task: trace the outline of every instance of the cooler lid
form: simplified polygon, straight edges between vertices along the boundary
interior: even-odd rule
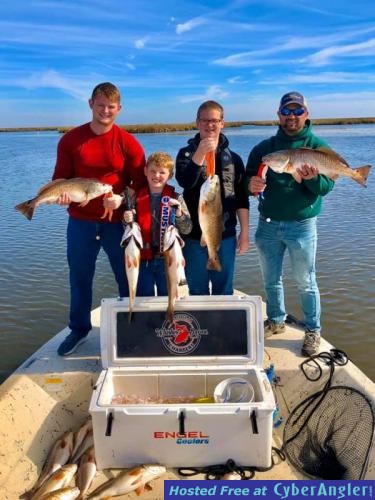
[[[170,367],[199,367],[239,365],[251,365],[261,367],[263,361],[264,341],[261,297],[256,296],[235,295],[231,296],[189,296],[176,300],[173,322],[166,320],[167,297],[141,297],[136,299],[131,320],[129,323],[128,298],[112,299],[103,299],[101,305],[100,343],[103,368],[114,367]]]

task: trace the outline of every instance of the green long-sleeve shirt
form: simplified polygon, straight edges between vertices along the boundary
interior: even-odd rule
[[[259,201],[258,210],[262,216],[276,220],[302,220],[316,216],[320,213],[322,204],[322,197],[331,191],[334,186],[334,180],[320,174],[313,179],[303,180],[301,184],[297,183],[291,175],[286,173],[280,174],[274,172],[269,168],[267,172],[266,182],[267,186],[263,193],[263,197]],[[263,156],[270,153],[280,150],[308,147],[314,149],[321,147],[329,147],[327,143],[312,133],[310,120],[307,120],[304,128],[298,135],[288,136],[280,126],[276,135],[259,143],[251,150],[246,167],[246,188],[247,190],[250,177],[256,175]]]

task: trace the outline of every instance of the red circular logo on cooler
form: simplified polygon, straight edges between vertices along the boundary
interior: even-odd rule
[[[195,351],[199,345],[202,335],[208,335],[208,329],[201,329],[197,319],[192,314],[186,313],[175,313],[172,323],[167,320],[163,323],[162,327],[156,330],[157,337],[160,337],[164,346],[170,353],[180,355],[186,355]]]

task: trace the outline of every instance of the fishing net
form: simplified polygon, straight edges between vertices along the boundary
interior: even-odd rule
[[[330,386],[335,362],[332,357],[330,362],[331,372],[329,380],[323,389],[311,395],[303,401],[293,410],[285,424],[283,442],[283,450],[290,461],[296,468],[313,477],[323,479],[337,479],[354,480],[363,479],[365,472],[374,432],[374,413],[371,402],[359,391],[351,387],[343,386]],[[305,363],[313,358],[322,357],[325,361],[329,360],[330,353],[322,353],[309,359]]]

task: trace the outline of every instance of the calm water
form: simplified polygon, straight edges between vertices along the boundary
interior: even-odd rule
[[[37,348],[66,326],[68,311],[68,272],[65,254],[65,233],[67,218],[65,209],[55,206],[42,206],[38,208],[31,223],[14,209],[14,205],[35,195],[38,188],[49,180],[53,169],[59,133],[0,133],[0,169],[2,192],[0,200],[1,257],[0,284],[0,382]],[[319,219],[318,276],[322,299],[323,312],[322,321],[324,336],[337,347],[345,350],[366,374],[375,380],[374,345],[375,305],[375,241],[374,220],[375,198],[375,172],[371,173],[367,190],[349,179],[340,179],[332,192],[326,197],[323,212]],[[353,167],[362,164],[375,164],[375,125],[357,125],[353,126],[325,126],[315,127],[316,134],[326,139],[333,149],[341,153]],[[250,294],[263,294],[261,278],[255,249],[253,245],[248,253],[238,258],[234,286]],[[276,131],[274,127],[244,127],[227,131],[232,148],[240,154],[245,162],[251,147]],[[167,134],[145,134],[137,136],[148,154],[157,150],[165,150],[174,156],[192,134],[173,133]],[[100,254],[95,281],[94,306],[98,306],[101,298],[115,296],[117,292],[105,254]],[[289,264],[286,260],[285,279],[288,312],[300,316],[295,286],[289,278]],[[251,200],[251,242],[257,222],[256,202]]]

